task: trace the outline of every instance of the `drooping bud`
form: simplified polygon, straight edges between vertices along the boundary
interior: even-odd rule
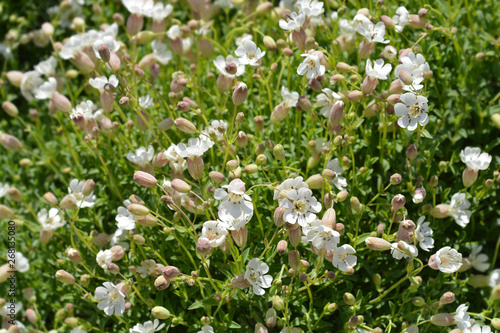
[[[243,247],[246,245],[248,237],[248,230],[246,227],[242,227],[236,230],[232,230],[231,233],[232,237],[234,241],[239,247]]]
[[[352,294],[348,292],[347,292],[343,295],[343,299],[346,304],[350,306],[354,305],[356,301],[355,296]]]
[[[286,210],[286,208],[285,208],[281,206],[277,207],[274,213],[274,224],[278,227],[280,227],[285,224],[285,222],[283,218],[283,215]]]
[[[344,103],[341,101],[337,101],[337,102],[333,104],[329,118],[329,122],[331,127],[333,128],[334,126],[339,125],[341,121],[344,114]]]
[[[300,256],[298,251],[297,250],[293,250],[289,252],[288,257],[289,266],[296,270],[300,269],[299,268],[300,262]]]
[[[455,320],[453,315],[449,313],[440,313],[431,317],[431,323],[437,326],[451,326],[455,324]]]
[[[174,122],[174,123],[179,130],[185,133],[190,134],[196,133],[196,128],[193,123],[186,119],[181,117],[178,117]]]
[[[196,249],[200,254],[204,255],[208,254],[213,250],[211,246],[210,247],[210,242],[207,238],[203,237],[199,237],[197,242]]]
[[[133,178],[136,183],[142,186],[147,187],[154,187],[157,183],[157,179],[152,175],[146,172],[140,171],[136,171],[134,174]]]
[[[266,313],[265,322],[266,322],[266,326],[272,329],[273,328],[276,326],[277,318],[277,313],[275,309],[274,308],[270,308]]]
[[[286,253],[287,249],[287,244],[286,240],[280,240],[277,245],[277,250],[278,254],[282,255]]]
[[[396,185],[400,184],[402,180],[402,176],[400,174],[396,173],[397,174],[394,174],[390,177],[390,181],[391,185]]]
[[[316,174],[311,176],[306,180],[306,182],[310,189],[321,189],[323,186],[323,176],[322,178],[321,174]]]
[[[410,72],[409,72],[405,70],[401,70],[399,73],[399,78],[403,84],[407,85],[411,85],[413,82],[413,78]]]
[[[128,211],[133,214],[137,216],[145,216],[149,214],[149,209],[146,207],[142,205],[138,204],[130,204],[127,208]]]
[[[74,276],[66,271],[62,270],[58,270],[55,275],[56,279],[60,282],[64,284],[73,284],[75,283],[75,279]]]
[[[297,227],[293,229],[289,229],[288,231],[290,244],[294,247],[296,247],[300,244],[301,240],[302,233],[301,228],[297,226]]]
[[[440,204],[431,209],[430,214],[432,216],[435,218],[439,218],[441,219],[449,217],[450,215],[449,211],[450,207],[449,205],[444,204]]]
[[[2,144],[2,146],[8,150],[10,150],[16,152],[21,151],[23,148],[23,144],[15,137],[11,135],[3,133],[0,133],[0,144]]]
[[[160,306],[155,306],[151,311],[152,318],[153,317],[162,320],[168,319],[171,315],[169,311],[165,308]]]
[[[235,87],[232,97],[233,103],[237,106],[242,104],[246,99],[248,94],[248,90],[246,84],[242,82],[238,82]]]
[[[9,101],[6,101],[2,103],[2,107],[5,112],[10,116],[12,117],[16,117],[17,116],[19,112],[17,108],[14,104]]]
[[[371,249],[377,251],[385,251],[391,249],[392,246],[391,243],[381,238],[375,237],[368,237],[365,241],[366,245]]]
[[[467,188],[472,186],[477,179],[478,175],[478,171],[472,169],[468,167],[466,167],[463,172],[462,176],[463,186]]]

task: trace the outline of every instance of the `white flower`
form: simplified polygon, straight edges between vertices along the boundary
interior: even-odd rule
[[[488,262],[488,256],[485,254],[480,253],[482,249],[482,245],[477,245],[472,248],[472,250],[470,255],[471,263],[472,261],[472,266],[477,270],[483,272],[487,271],[490,266]]]
[[[412,75],[413,81],[411,85],[403,85],[403,89],[407,91],[414,91],[422,89],[423,85],[419,84],[424,80],[423,73],[430,70],[429,66],[422,54],[415,55],[412,51],[406,56],[400,58],[401,63],[395,69],[395,76],[399,78],[399,72],[402,70],[406,70]]]
[[[82,117],[86,120],[90,120],[94,119],[98,121],[103,117],[103,113],[102,109],[95,111],[97,107],[92,101],[88,100],[82,102],[75,107],[70,114],[70,118],[73,119]]]
[[[321,108],[320,113],[327,118],[330,116],[331,110],[334,104],[339,101],[341,100],[341,96],[335,92],[330,89],[326,88],[322,89],[322,93],[317,96],[317,106]]]
[[[100,45],[106,45],[109,50],[113,52],[117,52],[120,48],[120,44],[115,40],[115,38],[109,35],[106,35],[101,38],[103,39],[99,39],[93,42],[92,47],[95,54],[96,58],[101,59],[101,57],[99,53],[99,49]]]
[[[324,3],[320,1],[314,0],[298,0],[296,4],[296,5],[299,10],[299,12],[302,12],[308,17],[320,16],[324,11]]]
[[[373,23],[369,20],[369,18],[362,14],[356,14],[354,18],[353,19],[352,23],[357,29],[360,24],[366,26],[367,26]]]
[[[490,326],[485,326],[481,327],[479,324],[475,324],[471,329],[468,329],[468,328],[463,331],[463,333],[490,333],[492,332]]]
[[[294,91],[290,92],[289,89],[284,86],[282,86],[281,91],[281,93],[285,107],[288,108],[295,107],[298,102],[299,98],[299,94],[298,93]]]
[[[422,188],[417,188],[414,192],[412,200],[415,204],[419,204],[420,203],[425,199],[426,193],[425,188],[421,187]]]
[[[403,241],[399,241],[403,244],[404,244],[405,250],[410,253],[408,254],[400,250],[398,246],[398,242],[393,243],[392,246],[391,251],[392,255],[395,259],[400,260],[403,258],[408,259],[414,258],[418,256],[418,249],[413,245],[407,243]]]
[[[253,212],[249,214],[244,214],[235,219],[231,214],[227,214],[222,217],[221,216],[221,220],[226,226],[227,230],[237,230],[245,226],[253,216]]]
[[[385,30],[385,24],[382,22],[378,22],[375,26],[369,21],[358,25],[358,30],[359,34],[365,37],[368,43],[372,43],[377,42],[385,44],[389,43],[389,40],[384,40]]]
[[[0,317],[6,317],[11,311],[12,310],[7,307],[11,304],[10,302],[6,302],[6,304],[1,308],[0,309]],[[12,303],[14,304],[14,313],[19,314],[23,307],[23,303],[21,302]]]
[[[345,41],[347,43],[354,41],[356,38],[356,26],[353,22],[349,22],[348,20],[341,18],[338,22],[339,32],[340,30],[340,35]]]
[[[500,285],[500,269],[495,269],[489,274],[488,278],[488,282],[490,287],[494,288],[498,285]]]
[[[297,223],[301,226],[305,226],[316,219],[316,213],[321,212],[321,204],[316,198],[312,196],[312,191],[308,188],[303,187],[296,190],[289,190],[286,194],[286,198],[284,198],[280,205],[286,208],[286,210],[283,215],[283,219],[287,222],[293,224]]]
[[[274,200],[278,200],[278,202],[281,206],[281,202],[286,198],[286,194],[290,191],[293,190],[297,190],[301,188],[309,188],[309,187],[306,182],[303,181],[303,177],[299,176],[300,177],[286,179],[285,181],[284,181],[275,189],[273,198]]]
[[[168,35],[169,39],[174,40],[181,37],[182,35],[181,29],[180,29],[179,25],[172,25],[167,32],[167,37]]]
[[[185,161],[177,152],[177,147],[175,144],[171,144],[171,146],[163,153],[165,157],[169,160],[170,165],[174,171],[182,171]]]
[[[70,200],[78,207],[82,208],[91,207],[95,204],[96,196],[92,193],[85,197],[82,192],[85,182],[84,180],[80,181],[77,179],[72,179],[69,185],[68,190],[70,196]]]
[[[173,11],[173,6],[170,4],[164,4],[161,2],[157,2],[154,6],[151,11],[151,17],[152,17],[154,21],[159,21],[163,20],[170,15]]]
[[[409,12],[403,5],[396,10],[396,15],[393,16],[392,19],[393,20],[395,25],[395,30],[400,33],[409,22]]]
[[[29,71],[25,73],[24,72],[23,77],[20,86],[21,93],[23,96],[27,101],[32,101],[34,98],[33,94],[44,82],[40,75],[40,73],[36,71]]]
[[[200,140],[204,141],[209,147],[207,148],[211,148],[214,144],[212,140],[210,139],[211,135],[215,134],[215,135],[218,139],[224,137],[224,133],[227,132],[228,128],[228,124],[226,121],[222,120],[213,120],[210,125],[206,127],[204,131],[201,132],[205,135],[200,135]]]
[[[337,248],[337,246],[340,241],[340,234],[336,231],[327,226],[323,226],[320,220],[314,220],[310,225],[311,227],[307,233],[307,241],[311,242],[314,247],[318,249],[322,249],[324,247],[327,251],[331,251]]]
[[[247,40],[253,40],[253,36],[250,34],[245,33],[239,37],[236,38],[235,41],[236,46],[242,46],[244,41]]]
[[[243,74],[244,74],[245,70],[245,65],[240,63],[238,60],[231,55],[228,55],[224,60],[224,56],[219,55],[213,62],[214,65],[219,72],[221,74],[228,78],[234,78]],[[237,66],[237,70],[235,74],[228,74],[225,68],[227,63],[229,63],[232,62]]]
[[[144,109],[146,109],[154,106],[154,102],[153,98],[149,95],[145,95],[147,96],[143,96],[139,97],[139,105]]]
[[[440,271],[446,273],[453,273],[457,271],[462,265],[462,255],[457,251],[448,246],[442,248],[436,253],[435,258],[436,263]]]
[[[334,171],[336,175],[334,179],[330,181],[329,182],[336,186],[339,190],[343,190],[346,186],[347,188],[347,183],[346,178],[339,176],[343,173],[343,169],[340,167],[340,163],[338,158],[334,158],[336,159],[330,160],[327,163],[327,169]]]
[[[125,295],[111,282],[103,282],[104,287],[97,287],[94,298],[98,301],[100,301],[97,306],[99,310],[103,310],[110,317],[113,313],[119,317],[125,310]]]
[[[98,77],[89,79],[89,84],[93,87],[99,90],[100,93],[104,92],[104,88],[106,84],[109,84],[116,88],[118,86],[119,82],[119,81],[115,75],[110,75],[109,79],[105,76]]]
[[[41,86],[34,91],[35,95],[35,98],[41,100],[48,99],[52,99],[54,95],[57,91],[57,81],[54,77],[50,77],[49,76],[48,81],[44,82]]]
[[[431,237],[433,233],[433,230],[429,227],[430,223],[431,222],[424,222],[425,220],[425,216],[423,216],[419,218],[415,232],[415,237],[421,249],[428,252],[429,250],[430,249],[434,247],[434,239]]]
[[[152,275],[156,269],[156,263],[154,260],[150,259],[149,260],[141,261],[141,265],[137,268],[137,271],[143,279],[147,277],[148,275]]]
[[[253,287],[253,292],[257,295],[263,295],[265,292],[263,288],[269,288],[271,285],[273,279],[271,275],[265,275],[269,270],[269,266],[257,258],[253,258],[248,263],[246,272],[244,273],[244,277]]]
[[[228,235],[227,226],[224,222],[218,220],[216,221],[206,221],[203,225],[202,232],[202,236],[208,239],[211,247],[214,248],[218,247],[223,244],[225,240],[227,235]]]
[[[176,151],[178,155],[184,158],[188,158],[192,159],[196,156],[200,157],[210,148],[209,141],[213,144],[214,143],[202,134],[199,138],[190,138],[187,145],[181,142],[176,147]],[[209,140],[203,140],[202,137],[206,138]]]
[[[485,152],[481,154],[481,148],[473,147],[467,147],[461,151],[460,155],[462,162],[466,164],[469,168],[476,171],[481,170],[486,170],[489,166],[492,160],[492,156]]]
[[[201,331],[196,332],[198,333],[214,333],[214,329],[209,325],[206,325],[202,327]]]
[[[118,228],[113,235],[110,242],[111,246],[118,245],[120,245],[124,250],[128,250],[130,246],[126,238],[125,230],[121,229]],[[127,234],[128,236],[128,231]]]
[[[287,20],[281,19],[280,18],[279,25],[283,30],[291,30],[300,31],[300,30],[302,26],[305,21],[306,17],[304,13],[301,13],[297,14],[296,12],[292,12],[289,16],[288,14]]]
[[[356,253],[355,249],[350,245],[346,244],[341,246],[334,250],[332,263],[334,267],[335,267],[342,271],[346,271],[350,268],[352,268],[356,265],[357,261],[357,257],[352,254]]]
[[[160,325],[159,319],[155,319],[153,324],[153,322],[152,321],[148,321],[143,324],[137,324],[132,328],[129,331],[129,333],[153,333],[157,331],[160,331],[165,325],[165,323],[164,323]]]
[[[239,57],[238,59],[240,64],[247,65],[247,64],[253,67],[259,66],[259,60],[264,56],[266,52],[257,47],[255,43],[251,40],[245,40],[242,46],[240,46],[236,49],[235,54]]]
[[[305,53],[300,55],[305,58],[302,63],[298,66],[297,73],[300,75],[306,75],[307,79],[312,79],[319,75],[323,75],[325,72],[325,66],[321,65],[319,55],[313,54]]]
[[[129,212],[127,208],[131,203],[129,199],[123,201],[125,207],[121,206],[117,209],[118,213],[115,219],[118,223],[118,225],[117,225],[119,229],[127,230],[131,230],[135,228],[136,224],[135,225],[136,221],[141,217],[136,216],[130,212]]]
[[[167,50],[167,45],[157,40],[154,40],[151,45],[152,46],[153,54],[154,59],[156,60],[163,65],[167,65],[172,59],[172,52]]]
[[[59,215],[59,210],[56,208],[51,208],[47,213],[47,209],[43,208],[44,209],[41,209],[37,215],[38,219],[38,220],[42,226],[43,230],[54,230],[65,225],[66,223]]]
[[[154,1],[152,0],[123,0],[122,3],[129,11],[130,13],[135,14],[142,16],[146,16],[150,17],[152,14],[151,12],[154,6]]]
[[[10,187],[8,184],[4,184],[0,183],[0,198],[6,195],[7,194]]]
[[[219,214],[223,219],[225,215],[229,214],[236,219],[242,215],[247,215],[253,213],[253,206],[251,198],[245,193],[245,183],[239,179],[233,179],[228,186],[227,184],[221,187],[227,189],[227,193],[224,189],[217,189],[214,193],[214,199],[223,201],[219,204]]]
[[[151,160],[153,159],[154,155],[154,148],[150,145],[146,151],[146,147],[141,147],[135,150],[135,152],[136,153],[132,152],[127,153],[126,157],[130,162],[138,165],[142,168],[146,167]]]
[[[457,309],[454,317],[456,325],[460,330],[464,331],[470,327],[471,327],[471,320],[469,315],[467,312],[468,308],[465,304],[461,304]]]
[[[466,198],[465,193],[457,193],[452,196],[449,211],[450,215],[454,218],[456,223],[462,227],[466,228],[466,225],[470,222],[470,218],[472,213],[468,208],[471,206],[470,202]]]
[[[54,56],[50,56],[49,58],[45,60],[34,66],[35,71],[42,75],[44,75],[48,77],[57,73],[55,72],[57,65],[57,60]]]
[[[392,68],[392,65],[388,63],[384,65],[384,61],[383,59],[379,59],[375,61],[373,66],[372,68],[372,63],[370,59],[367,59],[365,72],[372,80],[376,78],[378,79],[385,80],[387,79],[387,75],[391,72]]]
[[[411,131],[415,130],[419,123],[421,126],[425,126],[428,123],[429,119],[427,112],[428,111],[427,98],[422,96],[418,96],[411,92],[403,94],[400,98],[401,102],[397,103],[394,108],[396,116],[402,117],[398,119],[398,125],[403,128],[406,128]]]
[[[15,266],[14,270],[18,272],[23,273],[27,272],[30,268],[29,260],[20,252],[16,251],[18,252],[15,252]],[[12,258],[7,255],[7,257],[10,259],[14,259]]]
[[[106,269],[108,264],[112,262],[113,254],[111,251],[112,250],[100,250],[96,256],[96,261],[99,266],[104,269]]]

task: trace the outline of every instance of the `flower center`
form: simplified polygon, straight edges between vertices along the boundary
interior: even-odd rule
[[[312,68],[314,68],[316,65],[316,61],[312,59],[308,61],[308,66]]]
[[[416,104],[412,105],[409,112],[412,118],[417,117],[423,111],[420,105]]]
[[[236,203],[240,203],[241,199],[242,199],[242,195],[233,193],[234,192],[230,192],[229,194],[230,200],[231,202]]]
[[[85,197],[82,193],[78,192],[77,192],[73,193],[73,194],[77,201],[83,201]]]
[[[113,291],[109,293],[109,298],[114,302],[118,302],[119,298],[119,294],[115,291]]]
[[[248,58],[251,59],[255,58],[255,54],[252,52],[248,52],[247,55]]]
[[[299,212],[302,213],[304,213],[306,210],[307,206],[305,202],[303,201],[296,201],[294,204],[294,209]]]
[[[450,264],[451,260],[448,256],[443,257],[439,258],[441,259],[441,264],[446,266]]]
[[[209,240],[212,240],[217,238],[217,233],[213,231],[209,231],[206,236]]]

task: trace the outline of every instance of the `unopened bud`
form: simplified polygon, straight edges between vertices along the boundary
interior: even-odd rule
[[[196,133],[196,127],[188,120],[184,118],[180,117],[174,121],[174,123],[179,130],[185,133],[190,134]]]
[[[160,306],[155,306],[151,311],[152,318],[153,317],[162,320],[168,319],[171,315],[169,311],[165,308]]]
[[[391,249],[392,246],[391,243],[381,238],[375,237],[368,237],[365,241],[366,244],[370,249],[378,251],[385,251]]]
[[[5,112],[10,116],[12,117],[16,117],[17,116],[19,112],[16,106],[12,103],[8,101],[6,101],[2,103],[2,107]]]
[[[157,183],[157,179],[152,175],[146,172],[140,171],[136,171],[134,174],[133,178],[136,183],[142,186],[147,187],[154,187]]]
[[[347,292],[343,295],[343,299],[346,304],[350,306],[351,306],[355,304],[356,300],[353,294]]]
[[[60,282],[64,284],[73,284],[75,283],[75,279],[74,276],[66,271],[62,270],[58,270],[55,275],[56,279]]]
[[[431,323],[437,326],[451,326],[455,324],[455,320],[453,315],[449,313],[440,313],[431,317]]]

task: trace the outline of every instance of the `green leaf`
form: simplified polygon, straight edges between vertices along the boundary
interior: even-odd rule
[[[188,310],[192,310],[200,308],[203,308],[204,306],[202,302],[198,301],[195,302],[188,307]]]
[[[429,133],[427,129],[422,129],[421,133],[423,137],[425,137],[431,139],[433,138],[431,134]]]

